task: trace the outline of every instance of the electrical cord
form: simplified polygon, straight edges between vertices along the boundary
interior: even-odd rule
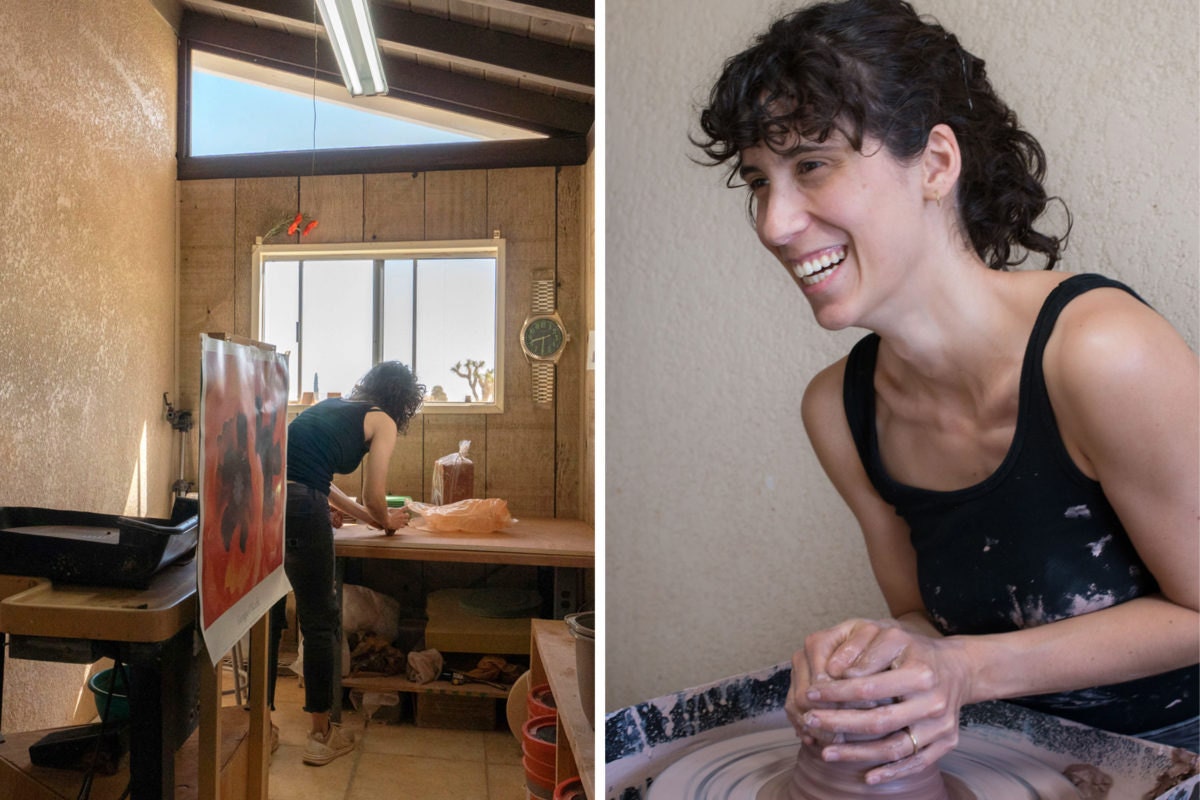
[[[110,678],[103,696],[104,700],[103,707],[100,711],[100,728],[97,734],[95,744],[78,795],[76,800],[87,800],[90,796],[100,751],[109,720],[112,701],[119,673],[127,692],[130,685],[129,677],[123,662],[117,657],[110,672]],[[119,800],[125,800],[131,791],[131,781],[126,786],[124,791]]]

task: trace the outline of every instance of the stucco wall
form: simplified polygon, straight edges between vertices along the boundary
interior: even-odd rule
[[[28,505],[154,516],[166,514],[174,474],[172,429],[163,417],[162,393],[174,391],[175,239],[175,109],[176,43],[170,27],[146,0],[105,0],[102,13],[88,0],[0,2],[0,291],[0,506]],[[84,666],[13,661],[6,665],[2,729],[12,731],[61,724],[71,717]]]
[[[696,166],[687,141],[699,107],[724,58],[742,49],[776,12],[794,7],[774,0],[607,1],[606,441],[606,707],[610,709],[790,658],[805,633],[852,615],[882,615],[886,610],[869,571],[858,528],[813,458],[797,413],[801,392],[814,373],[843,354],[862,331],[825,332],[814,323],[804,298],[758,243],[747,221],[743,192],[724,189],[722,171]],[[917,10],[935,16],[987,61],[993,83],[1043,145],[1049,160],[1048,190],[1065,198],[1076,218],[1064,269],[1105,272],[1133,284],[1179,328],[1194,349],[1197,343],[1197,5],[1191,0],[1161,0],[1136,4],[1115,0],[916,0]]]

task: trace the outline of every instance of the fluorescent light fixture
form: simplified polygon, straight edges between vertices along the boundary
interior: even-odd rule
[[[316,0],[348,90],[354,96],[386,94],[388,89],[377,41],[375,37],[367,4],[368,0]]]

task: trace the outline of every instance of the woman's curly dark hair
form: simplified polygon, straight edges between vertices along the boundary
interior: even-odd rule
[[[716,165],[732,161],[729,182],[733,186],[743,149],[763,143],[785,156],[798,134],[808,140],[825,141],[836,128],[860,153],[866,136],[878,141],[898,160],[909,160],[923,152],[932,126],[944,122],[955,132],[963,158],[958,190],[958,209],[967,238],[981,259],[995,270],[1022,263],[1030,251],[1045,255],[1048,270],[1056,264],[1071,227],[1067,211],[1067,229],[1060,238],[1033,228],[1049,201],[1042,184],[1046,157],[1037,139],[1019,127],[1015,113],[996,96],[986,74],[984,61],[963,49],[955,36],[933,21],[923,20],[908,2],[897,0],[848,0],[821,3],[780,18],[750,48],[727,61],[699,121],[706,139],[692,139]]]
[[[418,382],[409,368],[399,361],[385,361],[377,364],[358,381],[348,395],[348,399],[369,402],[377,406],[392,418],[401,432],[406,430],[409,420],[421,408],[427,388]]]

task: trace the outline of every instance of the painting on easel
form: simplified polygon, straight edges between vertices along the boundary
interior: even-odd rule
[[[200,539],[197,562],[201,629],[214,666],[289,587],[283,570],[285,482],[288,377],[287,356],[276,352],[273,346],[216,334],[202,336],[200,451]]]

